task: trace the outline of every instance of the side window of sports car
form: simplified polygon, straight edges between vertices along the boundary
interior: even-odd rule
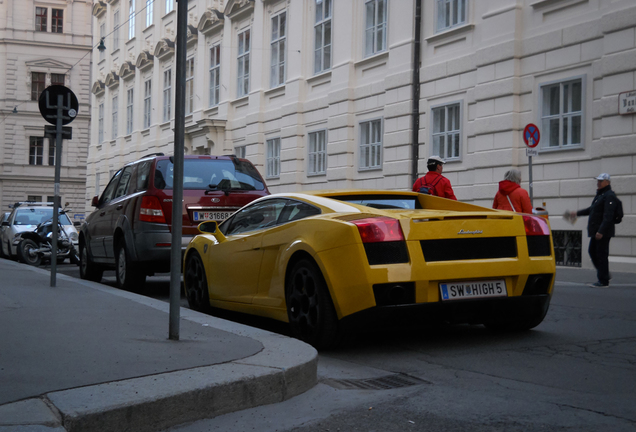
[[[321,210],[318,208],[304,202],[298,201],[289,201],[282,213],[279,220],[279,224],[282,224],[302,219],[307,217],[316,215],[321,214]]]
[[[121,176],[122,171],[120,169],[113,177],[107,186],[100,200],[100,204],[105,204],[112,200]]]
[[[226,236],[236,234],[243,233],[260,229],[271,227],[277,224],[278,219],[287,201],[283,199],[271,199],[262,201],[242,210],[233,216],[231,223],[225,234]]]

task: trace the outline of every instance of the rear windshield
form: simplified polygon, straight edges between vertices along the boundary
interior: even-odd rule
[[[184,164],[184,171],[183,188],[193,190],[264,190],[265,186],[258,172],[251,163],[238,160],[234,161],[230,160],[200,159],[185,159]],[[157,189],[172,189],[173,183],[173,163],[168,159],[158,160],[155,172],[154,184]]]
[[[17,210],[13,225],[36,225],[53,218],[53,207],[49,208],[25,208]],[[59,220],[62,225],[72,225],[66,214],[59,214]]]
[[[349,195],[345,196],[334,196],[329,198],[354,204],[362,205],[379,209],[422,209],[421,205],[416,196],[394,195]]]

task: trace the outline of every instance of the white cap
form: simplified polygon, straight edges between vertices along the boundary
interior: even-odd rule
[[[605,180],[610,181],[610,175],[607,173],[601,173],[597,178],[596,176],[596,180]]]
[[[429,156],[427,163],[428,164],[435,163],[439,163],[443,164],[447,163],[440,157],[438,156]]]

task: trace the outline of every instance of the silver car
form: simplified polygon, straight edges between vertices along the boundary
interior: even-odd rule
[[[3,216],[0,231],[0,256],[7,257],[13,259],[17,259],[17,246],[20,240],[15,238],[22,232],[35,230],[37,225],[52,218],[53,216],[53,203],[46,203],[21,202],[12,205],[13,211],[5,218],[6,214]],[[76,248],[78,243],[78,233],[75,227],[66,214],[61,213],[58,218],[64,229]]]

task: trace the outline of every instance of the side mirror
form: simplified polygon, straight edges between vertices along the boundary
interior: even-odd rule
[[[2,221],[1,226],[10,226],[9,221]]]
[[[94,207],[97,207],[99,203],[99,196],[95,195],[92,199],[91,205]]]
[[[216,221],[205,221],[198,225],[198,230],[203,234],[212,234],[216,233],[218,229],[218,225]]]

